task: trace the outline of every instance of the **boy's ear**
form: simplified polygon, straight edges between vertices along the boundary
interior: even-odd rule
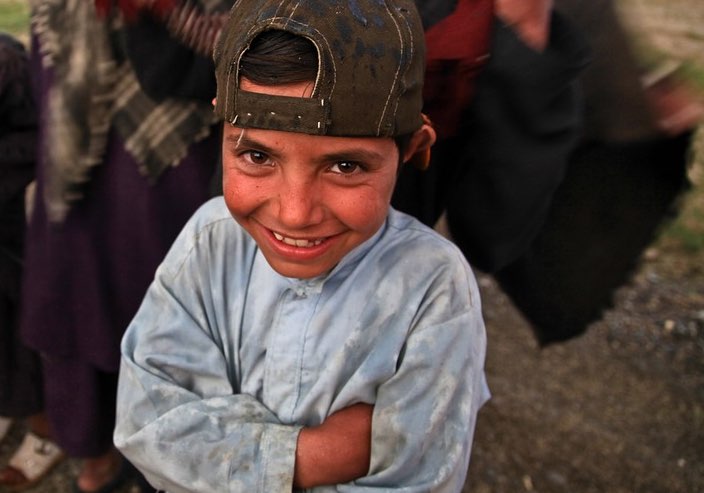
[[[212,102],[213,107],[215,107],[217,103],[217,99],[215,97],[214,99],[213,97]]]
[[[422,126],[414,132],[405,153],[403,161],[406,163],[411,164],[419,169],[423,170],[427,169],[430,161],[431,147],[436,141],[436,133],[429,118],[422,113],[423,122]]]

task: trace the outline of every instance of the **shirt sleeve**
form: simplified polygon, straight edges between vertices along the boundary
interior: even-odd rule
[[[223,355],[229,350],[210,326],[212,301],[206,288],[208,273],[194,259],[208,254],[185,240],[193,235],[182,233],[157,273],[156,278],[122,341],[122,358],[119,382],[116,427],[114,435],[115,444],[144,474],[153,486],[171,493],[227,491],[238,492],[256,492],[291,491],[297,438],[300,427],[281,424],[273,413],[251,396],[238,393],[236,372]]]
[[[432,492],[436,493],[461,491],[466,476],[477,413],[489,397],[484,371],[486,337],[476,285],[472,276],[468,273],[469,286],[465,283],[442,283],[437,292],[429,297],[418,322],[409,333],[394,376],[379,386],[373,415],[372,452],[369,474],[351,484],[338,486],[338,491],[347,492],[377,491]],[[463,301],[470,306],[455,316],[449,307]],[[442,323],[433,323],[444,317]],[[467,303],[467,292],[471,298]]]

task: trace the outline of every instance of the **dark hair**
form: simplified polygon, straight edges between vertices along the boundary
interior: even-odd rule
[[[267,30],[258,35],[244,53],[240,62],[239,75],[254,83],[264,85],[279,85],[309,81],[314,82],[317,76],[318,64],[318,55],[313,43],[306,38],[285,31],[275,30]],[[398,160],[402,161],[402,157],[410,141],[412,134],[407,134],[394,137],[400,155]]]
[[[278,85],[310,81],[315,81],[318,68],[318,56],[314,44],[306,38],[288,32],[276,30],[269,30],[263,32],[254,39],[247,51],[243,54],[240,64],[240,75],[254,83],[264,85]]]

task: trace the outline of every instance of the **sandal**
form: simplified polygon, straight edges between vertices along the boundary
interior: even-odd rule
[[[11,458],[8,465],[0,471],[0,484],[13,491],[21,490],[34,485],[42,479],[64,458],[64,454],[58,446],[50,440],[41,438],[31,432],[27,432],[20,446]]]

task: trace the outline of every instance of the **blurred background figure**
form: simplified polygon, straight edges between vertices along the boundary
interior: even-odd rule
[[[529,321],[540,344],[567,340],[580,334],[611,305],[614,291],[626,282],[663,223],[674,215],[679,198],[688,187],[686,168],[693,130],[701,118],[702,108],[690,90],[668,72],[657,70],[645,77],[612,1],[542,0],[450,1],[419,2],[426,24],[429,52],[427,112],[438,128],[440,139],[434,149],[428,171],[402,170],[393,205],[434,226],[444,212],[447,231],[476,269],[492,274]]]
[[[211,101],[214,94],[214,81],[208,47],[215,33],[209,29],[212,19],[218,19],[229,6],[227,1],[190,2],[187,10],[173,10],[173,2],[39,0],[31,1],[32,50],[30,59],[39,114],[39,144],[35,201],[26,236],[25,267],[22,295],[21,332],[28,346],[42,354],[44,405],[58,444],[68,456],[83,459],[75,487],[78,492],[113,491],[133,472],[112,445],[120,340],[160,262],[188,217],[210,194],[212,176],[219,161],[219,133],[215,130]],[[172,35],[187,19],[200,30],[189,32],[187,43]]]
[[[0,485],[17,487],[32,484],[38,481],[62,459],[63,453],[50,439],[50,429],[43,411],[42,384],[39,356],[21,342],[19,332],[19,305],[25,223],[25,189],[34,177],[37,136],[37,113],[29,83],[29,62],[24,46],[10,35],[0,33],[0,417],[0,441],[6,436],[13,420],[26,420],[27,431],[21,444],[11,457],[8,465],[0,469]]]
[[[592,53],[590,62],[580,79],[584,95],[583,132],[571,156],[563,178],[552,200],[548,214],[539,232],[519,258],[497,270],[495,274],[502,288],[531,323],[542,344],[569,339],[582,333],[612,305],[615,290],[627,282],[635,270],[644,251],[654,240],[664,224],[676,215],[678,206],[690,186],[687,174],[694,132],[704,113],[701,95],[676,74],[677,65],[662,61],[649,67],[644,65],[637,51],[635,41],[619,17],[618,3],[611,0],[556,0],[556,9],[576,24],[586,37]]]
[[[431,163],[427,171],[403,169],[394,198],[394,205],[433,226],[444,213],[449,234],[475,268],[488,273],[496,273],[518,259],[530,246],[543,226],[556,192],[565,174],[571,154],[578,141],[582,125],[582,97],[577,79],[590,60],[588,45],[580,30],[562,14],[555,11],[552,0],[469,0],[465,1],[437,0],[433,2],[419,2],[426,22],[428,43],[427,112],[438,127],[439,141],[433,148]],[[475,51],[467,53],[466,44],[473,46]],[[463,16],[468,19],[463,22],[453,22]]]

